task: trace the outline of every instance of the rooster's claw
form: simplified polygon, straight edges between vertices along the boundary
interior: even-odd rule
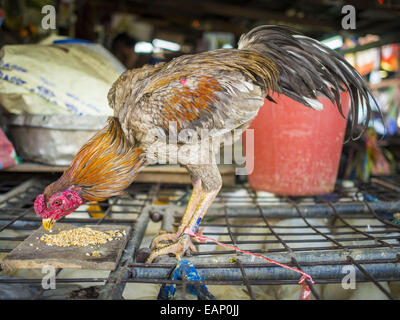
[[[152,240],[150,247],[151,250],[158,249],[163,247],[166,245],[168,245],[168,243],[166,244],[165,242],[176,242],[178,239],[178,235],[175,233],[171,233],[161,230],[157,236]]]
[[[180,260],[189,249],[192,253],[197,251],[194,245],[191,240],[190,236],[186,235],[182,235],[184,236],[179,237],[174,243],[165,245],[160,248],[159,244],[158,247],[154,249],[148,258],[147,257],[146,263],[150,263],[159,256],[171,254],[175,255],[178,260]]]

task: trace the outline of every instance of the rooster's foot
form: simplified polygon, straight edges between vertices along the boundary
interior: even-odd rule
[[[178,239],[178,234],[174,233],[171,233],[161,230],[157,236],[152,240],[150,247],[151,250],[158,249],[159,249],[171,243],[173,243],[177,241]]]
[[[191,240],[190,236],[184,235],[176,239],[178,240],[171,244],[166,244],[162,246],[159,243],[157,246],[152,252],[146,261],[146,263],[151,263],[155,259],[160,256],[170,254],[174,254],[179,261],[189,249],[192,253],[197,251],[194,245]],[[176,238],[178,236],[175,234]]]

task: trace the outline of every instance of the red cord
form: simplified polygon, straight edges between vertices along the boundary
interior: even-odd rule
[[[311,276],[304,272],[300,270],[286,265],[258,254],[253,253],[245,250],[240,249],[235,246],[227,244],[222,243],[212,238],[207,237],[200,234],[193,233],[187,226],[184,231],[184,233],[194,237],[201,242],[205,242],[210,241],[215,243],[224,247],[230,248],[242,253],[254,256],[268,261],[281,267],[286,268],[301,274],[302,276],[298,282],[302,287],[300,294],[300,300],[309,300],[311,293],[310,287],[306,284],[305,280],[308,278],[313,285],[314,281]]]

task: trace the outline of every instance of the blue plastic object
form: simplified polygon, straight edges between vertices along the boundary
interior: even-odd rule
[[[185,278],[189,281],[202,281],[202,280],[193,264],[186,260],[182,258],[177,264],[172,274],[172,280],[182,279],[182,275],[185,274]],[[198,297],[199,300],[215,300],[215,297],[210,293],[205,285],[200,285],[189,284],[188,287],[190,293]],[[161,288],[158,297],[159,300],[173,300],[175,295],[176,289],[176,284],[164,284]]]

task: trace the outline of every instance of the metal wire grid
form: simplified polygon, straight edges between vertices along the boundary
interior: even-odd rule
[[[258,194],[246,187],[246,195],[234,194],[235,189],[225,188],[220,194],[201,225],[206,230],[210,227],[224,227],[224,232],[203,232],[204,235],[215,238],[228,236],[228,240],[220,241],[241,248],[246,245],[263,244],[280,244],[276,248],[247,250],[265,255],[270,258],[297,268],[312,275],[317,284],[340,283],[343,278],[343,265],[353,265],[356,271],[357,282],[373,282],[390,300],[395,298],[378,282],[400,280],[399,266],[400,248],[399,226],[392,222],[394,213],[399,211],[399,194],[394,183],[375,179],[374,183],[358,183],[358,186],[342,187],[338,186],[335,193],[327,196],[305,197],[276,197]],[[197,251],[189,260],[195,265],[206,284],[231,285],[245,285],[250,298],[254,299],[251,286],[296,284],[300,275],[286,269],[231,251],[218,251],[214,250]],[[173,260],[162,257],[156,265],[134,264],[134,278],[128,281],[150,283],[164,283],[174,265]],[[299,218],[304,225],[276,224],[274,220],[279,218],[289,222]],[[308,282],[314,297],[319,300],[319,295],[312,284]],[[330,220],[329,224],[318,225],[316,218]],[[167,282],[186,285],[195,283],[183,280]],[[214,246],[214,243],[199,243],[198,246]],[[348,223],[349,219],[361,222],[358,224]],[[263,224],[263,231],[251,231],[260,229],[260,220]],[[171,226],[163,225],[163,229],[172,230]],[[179,214],[173,226],[177,227],[179,218]],[[255,240],[256,236],[264,237],[264,240]],[[369,219],[365,223],[362,219]],[[212,220],[219,219],[217,223]]]
[[[104,215],[99,219],[94,219],[90,217],[75,217],[87,214],[87,210],[78,209],[75,215],[62,218],[63,222],[72,223],[76,225],[121,224],[133,226],[133,230],[129,236],[125,249],[116,269],[110,273],[107,278],[73,278],[57,279],[57,284],[70,283],[103,283],[100,287],[96,289],[96,297],[104,299],[120,299],[125,285],[124,279],[128,277],[130,270],[124,267],[132,261],[136,249],[139,245],[142,238],[150,216],[144,210],[147,204],[154,202],[153,194],[158,189],[158,185],[153,186],[137,184],[134,190],[130,190],[129,197],[121,202],[119,198],[112,199],[107,203],[99,203],[101,211],[90,211],[90,213],[100,213]],[[33,210],[33,202],[36,197],[50,181],[31,178],[20,184],[13,182],[12,177],[2,176],[0,186],[3,192],[0,196],[0,233],[5,230],[32,231],[40,227],[41,223],[40,217],[36,216]],[[15,277],[0,277],[0,284],[23,284],[36,285],[41,289],[41,279],[34,279]],[[6,253],[11,252],[13,248],[4,248],[1,243],[8,242],[15,242],[15,247],[29,235],[20,237],[0,236],[0,253]],[[44,290],[40,289],[38,293],[31,298],[41,299]],[[62,269],[57,269],[56,276],[60,273]],[[128,214],[130,218],[120,217]],[[118,218],[113,217],[118,214]]]
[[[392,179],[378,179],[371,183],[359,183],[355,186],[344,187],[339,184],[334,194],[314,197],[278,197],[257,193],[244,186],[223,189],[201,225],[206,230],[222,227],[223,231],[208,231],[203,234],[214,238],[227,237],[224,242],[240,247],[255,245],[274,245],[270,248],[248,249],[253,252],[263,254],[270,258],[297,268],[312,275],[317,284],[340,283],[343,277],[342,267],[351,264],[356,270],[357,281],[374,283],[389,299],[395,299],[379,282],[400,280],[399,261],[400,257],[399,226],[393,222],[393,214],[400,210],[397,176]],[[106,211],[102,219],[68,217],[64,220],[78,225],[106,223],[111,224],[132,224],[133,229],[117,268],[106,278],[57,279],[57,283],[102,283],[97,288],[97,298],[110,299],[120,299],[126,283],[178,284],[184,288],[188,285],[197,283],[185,280],[173,280],[167,279],[176,263],[173,258],[163,257],[151,265],[135,262],[133,258],[141,244],[150,216],[162,215],[162,229],[172,231],[176,228],[190,194],[191,186],[180,186],[136,184],[128,190],[131,199],[138,200],[137,195],[146,195],[140,198],[140,204],[119,203],[117,198],[99,205]],[[254,299],[253,287],[258,286],[297,284],[299,274],[230,250],[218,251],[207,243],[199,243],[200,251],[187,258],[197,267],[204,284],[245,286],[250,297]],[[33,200],[49,181],[29,180],[19,184],[1,180],[0,187],[0,232],[7,229],[34,230],[40,226],[40,218],[35,216],[32,209]],[[41,279],[0,277],[0,283],[41,285]],[[185,196],[164,205],[155,205],[156,199],[176,199],[176,189],[183,191]],[[24,237],[0,237],[0,253],[12,251],[1,247],[1,241],[15,241],[15,247]],[[302,221],[303,225],[276,224],[276,219],[288,222],[298,219]],[[120,213],[135,213],[135,219],[121,219]],[[312,284],[308,283],[315,299],[321,298]],[[329,221],[329,227],[319,224],[316,219]],[[31,298],[42,299],[43,290]],[[358,219],[359,223],[353,224],[350,219]],[[122,210],[113,210],[117,203]]]

